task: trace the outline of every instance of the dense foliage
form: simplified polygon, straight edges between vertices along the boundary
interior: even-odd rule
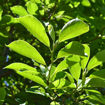
[[[18,105],[105,105],[105,64],[104,66],[105,58],[105,21],[105,0],[20,0],[0,0],[0,105]]]

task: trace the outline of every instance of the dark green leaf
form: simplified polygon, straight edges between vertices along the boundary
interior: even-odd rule
[[[84,48],[82,44],[76,41],[72,41],[74,42],[71,42],[65,46],[65,47],[60,50],[57,56],[57,58],[66,57],[70,55],[71,54],[73,54],[83,56],[85,55],[84,50]]]
[[[6,94],[6,92],[4,88],[2,87],[0,87],[0,105],[2,105],[4,101]]]
[[[90,78],[97,78],[105,80],[105,69],[101,70],[100,70],[92,73],[89,77]]]

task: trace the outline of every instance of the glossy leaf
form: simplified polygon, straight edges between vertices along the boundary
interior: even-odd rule
[[[37,10],[38,10],[38,6],[34,3],[30,1],[29,0],[26,4],[27,8],[27,10],[29,13],[30,14],[34,15]]]
[[[19,15],[19,16],[23,16],[28,15],[28,14],[24,7],[23,7],[19,5],[15,6],[14,6],[10,8],[13,13]]]
[[[61,31],[61,32],[59,36],[59,42],[65,41],[65,40],[73,38],[81,35],[89,31],[89,26],[81,20],[79,19],[74,19],[65,24]]]
[[[92,60],[90,60],[88,65],[87,68],[89,70],[93,69],[93,68],[98,66],[102,64],[104,61],[105,63],[105,50],[101,50],[103,51],[98,52],[95,56],[90,59]]]
[[[17,71],[26,71],[30,73],[32,73],[36,75],[40,74],[39,73],[35,68],[23,63],[15,62],[17,63],[13,63],[5,67],[5,69],[11,69]]]
[[[25,41],[21,40],[16,40],[18,41],[14,41],[8,45],[6,46],[8,47],[14,51],[22,55],[32,59],[36,61],[45,65],[46,64],[43,58],[40,54],[35,48]]]
[[[82,44],[76,41],[72,41],[74,42],[71,42],[68,44],[58,52],[57,58],[66,57],[70,55],[71,54],[80,55],[81,56],[85,56],[84,49],[84,48]]]
[[[84,70],[88,62],[90,55],[90,49],[88,45],[87,44],[83,44],[84,48],[84,51],[86,56],[81,59],[81,68]]]
[[[48,30],[49,34],[51,37],[54,42],[55,40],[55,34],[54,29],[52,25],[48,25]]]
[[[38,19],[31,15],[29,15],[22,17],[18,18],[19,21],[28,31],[40,41],[47,46],[50,47],[50,44],[49,39],[46,33],[44,26],[42,24]]]
[[[2,87],[0,87],[0,105],[2,105],[4,101],[6,94],[6,92],[4,88]]]

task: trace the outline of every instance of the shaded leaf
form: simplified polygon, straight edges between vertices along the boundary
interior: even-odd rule
[[[71,54],[73,54],[83,56],[85,55],[84,50],[84,48],[82,44],[76,41],[72,41],[74,42],[71,42],[68,44],[58,52],[57,58],[66,57],[70,55]]]
[[[32,59],[36,61],[45,65],[46,64],[43,58],[40,54],[35,48],[25,41],[21,40],[16,40],[18,41],[14,41],[8,45],[6,46],[8,47],[14,51],[22,55]]]
[[[82,34],[83,34],[89,31],[89,26],[81,20],[79,19],[74,19],[70,21],[63,26],[65,27],[63,27],[61,32],[59,36],[59,42],[65,41],[65,40],[73,38],[81,35]]]
[[[4,101],[6,94],[6,92],[4,88],[2,87],[0,87],[0,105],[2,105]]]
[[[105,80],[105,69],[101,70],[100,70],[92,73],[89,77],[90,78],[97,78]]]
[[[90,80],[87,84],[88,87],[98,87],[105,88],[105,80],[104,80],[97,78],[94,78],[90,79]]]

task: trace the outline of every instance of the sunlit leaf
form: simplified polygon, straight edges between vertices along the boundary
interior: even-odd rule
[[[86,56],[81,59],[81,68],[84,70],[88,62],[90,55],[90,49],[88,45],[87,44],[83,44],[84,48],[84,51]]]
[[[48,28],[49,34],[51,37],[54,42],[55,40],[55,34],[54,29],[52,25],[48,25]]]
[[[89,62],[88,66],[87,67],[88,70],[94,69],[93,68],[98,66],[102,64],[104,61],[105,63],[105,50],[103,50],[99,52],[94,56],[93,56]]]
[[[36,75],[40,74],[39,73],[35,68],[23,63],[15,62],[17,63],[13,63],[5,67],[5,69],[11,69],[17,71],[26,71],[30,73],[32,73]]]
[[[34,3],[30,1],[29,0],[26,4],[27,8],[27,10],[29,13],[34,15],[37,10],[38,10],[38,6]]]
[[[40,54],[35,48],[25,41],[21,40],[16,40],[18,41],[14,41],[8,45],[6,46],[8,47],[14,51],[22,55],[32,59],[36,61],[45,65],[46,64],[43,58]]]
[[[71,83],[74,83],[74,80],[71,74],[67,72],[65,72],[67,76]]]
[[[44,27],[40,21],[38,19],[31,15],[29,15],[22,17],[18,18],[18,19],[23,26],[34,36],[40,41],[44,44],[49,47],[50,45],[49,39],[47,35]]]
[[[61,31],[61,32],[59,36],[59,42],[65,41],[65,40],[73,38],[81,35],[89,31],[89,26],[81,20],[79,19],[74,19],[65,24]]]
[[[72,65],[69,70],[72,76],[78,81],[79,78],[81,73],[81,68],[80,63],[75,63],[77,64]]]
[[[36,70],[36,69],[25,64],[21,63],[13,63],[5,67],[7,69],[14,69],[12,70],[16,71],[16,73],[22,76],[35,82],[46,87],[47,85],[41,77],[40,75]]]
[[[10,8],[13,13],[19,15],[19,16],[23,16],[28,15],[28,14],[24,7],[23,7],[19,5],[15,6],[14,6]]]
[[[2,16],[3,11],[0,5],[0,22],[2,18]]]

